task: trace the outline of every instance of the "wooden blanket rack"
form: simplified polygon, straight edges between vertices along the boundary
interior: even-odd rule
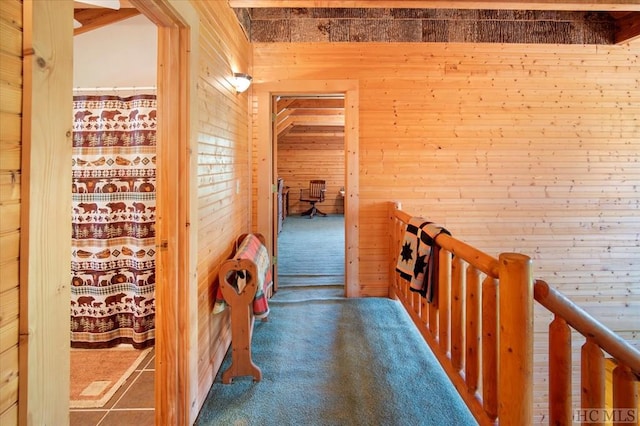
[[[258,284],[258,268],[253,259],[245,258],[239,258],[236,253],[233,258],[224,261],[219,272],[219,279],[220,287],[226,303],[230,306],[232,339],[231,343],[232,353],[232,363],[222,374],[222,382],[228,384],[232,382],[233,378],[240,376],[253,376],[254,381],[260,381],[262,377],[261,369],[253,362],[251,354],[251,346],[253,326],[255,318],[252,307]],[[230,278],[237,275],[239,271],[246,271],[246,284],[239,292],[234,283],[228,282]],[[242,234],[237,240],[236,248],[243,241],[247,234]],[[254,234],[264,246],[265,242],[264,236],[260,234]],[[266,298],[270,289],[270,283],[264,282],[265,286],[269,285],[269,288],[264,288]]]

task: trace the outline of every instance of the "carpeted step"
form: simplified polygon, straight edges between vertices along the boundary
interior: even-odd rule
[[[313,285],[301,286],[285,287],[280,287],[277,293],[270,299],[269,303],[288,302],[294,302],[310,300],[337,298],[344,298],[344,286],[340,285]]]

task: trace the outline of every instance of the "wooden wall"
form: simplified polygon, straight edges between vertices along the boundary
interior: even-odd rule
[[[639,347],[640,299],[640,220],[638,196],[640,174],[640,43],[619,46],[423,43],[254,43],[254,78],[262,82],[304,80],[358,79],[360,93],[359,106],[359,263],[361,295],[387,296],[387,273],[386,200],[401,201],[404,209],[444,225],[452,234],[493,255],[510,251],[526,253],[534,258],[535,276],[549,282],[621,335]],[[536,312],[536,404],[542,408],[547,385],[539,367],[546,361],[539,350],[546,346],[546,314],[539,308]]]
[[[22,4],[19,0],[0,1],[0,100],[0,189],[0,274],[0,425],[16,425],[18,421],[18,361],[19,327],[18,323],[19,305],[19,260],[21,195],[21,118],[22,76],[22,43],[23,37],[22,14]]]
[[[233,72],[251,72],[250,46],[233,12],[225,2],[207,2],[193,1],[192,5],[200,17],[199,65],[197,85],[198,89],[197,172],[197,223],[198,291],[198,407],[204,402],[230,342],[229,312],[213,316],[212,312],[219,265],[230,255],[236,236],[251,231],[251,171],[248,99],[249,92],[237,95],[229,80]]]
[[[309,209],[309,203],[299,201],[300,195],[300,189],[309,187],[309,180],[314,179],[325,179],[327,189],[324,202],[317,204],[318,209],[327,214],[344,214],[344,201],[339,192],[344,186],[345,159],[343,138],[338,138],[335,144],[320,146],[314,143],[297,143],[293,141],[278,143],[278,176],[284,179],[285,185],[290,187],[289,200],[290,209],[289,214],[299,214]]]

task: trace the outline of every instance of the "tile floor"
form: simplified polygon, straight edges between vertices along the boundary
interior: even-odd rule
[[[140,365],[105,406],[98,408],[75,408],[70,410],[70,426],[125,426],[129,425],[140,426],[154,426],[154,403],[155,350],[152,349]]]

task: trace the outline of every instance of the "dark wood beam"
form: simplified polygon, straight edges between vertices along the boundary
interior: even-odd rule
[[[636,0],[593,0],[589,1],[579,0],[486,0],[480,1],[458,0],[317,0],[227,0],[232,8],[410,8],[433,9],[494,9],[517,10],[559,10],[572,11],[640,11],[640,3]]]
[[[623,16],[616,20],[616,22],[618,29],[615,34],[615,42],[618,44],[628,42],[640,38],[640,12],[633,12],[622,15]]]

